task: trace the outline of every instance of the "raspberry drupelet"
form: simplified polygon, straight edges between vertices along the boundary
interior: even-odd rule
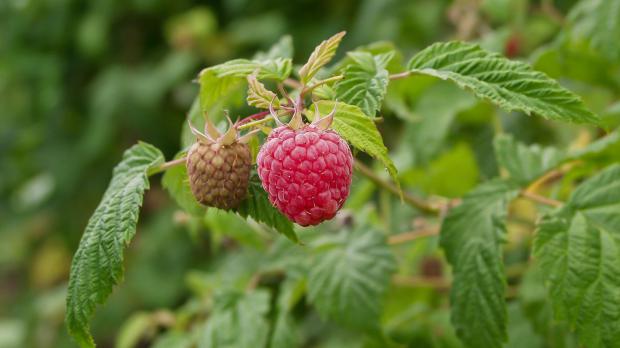
[[[259,176],[272,204],[290,219],[302,226],[316,225],[326,220],[332,219],[348,197],[352,178],[353,157],[349,145],[333,130],[323,129],[320,124],[315,123],[295,129],[288,125],[283,125],[273,130],[262,147],[257,158]]]

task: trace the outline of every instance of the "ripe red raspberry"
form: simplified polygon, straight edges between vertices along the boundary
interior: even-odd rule
[[[290,219],[302,226],[315,225],[332,218],[342,206],[348,196],[352,177],[353,158],[348,143],[332,130],[324,130],[312,124],[296,130],[287,125],[281,126],[272,131],[257,157],[258,173],[264,189],[268,192],[271,203]]]

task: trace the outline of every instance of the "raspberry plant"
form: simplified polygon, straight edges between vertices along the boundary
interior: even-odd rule
[[[501,174],[486,180],[460,198],[438,197],[401,187],[398,166],[390,156],[378,128],[387,121],[377,114],[387,108],[408,122],[413,119],[399,108],[398,90],[409,86],[398,82],[420,79],[437,84],[439,102],[428,99],[430,113],[422,116],[412,148],[421,162],[434,155],[437,139],[446,136],[452,115],[475,104],[474,95],[482,105],[559,122],[600,126],[600,117],[589,110],[578,96],[524,62],[511,60],[474,44],[454,41],[433,44],[403,63],[402,53],[389,45],[379,44],[359,48],[332,62],[345,35],[343,31],[320,43],[301,67],[292,64],[290,40],[279,41],[271,50],[252,59],[237,59],[202,70],[198,76],[201,91],[188,115],[179,155],[168,163],[156,147],[140,142],[128,150],[114,170],[111,183],[88,224],[72,263],[67,302],[66,322],[70,333],[83,348],[96,345],[89,331],[89,320],[123,277],[123,252],[134,236],[143,194],[149,187],[149,177],[164,172],[163,185],[191,220],[215,227],[217,220],[232,230],[238,215],[272,239],[268,251],[260,255],[250,254],[252,269],[241,277],[208,289],[208,305],[193,313],[190,309],[176,330],[187,332],[186,346],[215,347],[301,347],[294,310],[306,300],[320,318],[365,335],[369,346],[402,346],[381,320],[391,282],[404,281],[395,273],[408,267],[392,247],[439,232],[439,245],[451,267],[450,317],[457,336],[466,347],[501,347],[507,339],[507,297],[511,296],[503,249],[511,204],[533,203],[537,218],[531,270],[526,277],[543,277],[556,318],[572,327],[585,347],[618,347],[620,340],[620,168],[618,161],[620,134],[601,130],[599,139],[578,148],[565,150],[524,144],[499,131],[492,142]],[[371,212],[364,211],[353,218],[345,211],[331,221],[353,190],[349,211],[362,209],[359,202],[369,198],[367,185],[355,186],[360,177],[380,188],[382,197],[391,194],[399,198],[400,208],[413,210],[427,224],[414,231],[387,236],[378,231]],[[236,106],[245,97],[248,105],[262,110],[252,115],[235,116],[224,136],[212,125],[224,123],[224,109]],[[465,180],[466,172],[454,171],[453,180]],[[214,277],[226,277],[227,268],[222,266]],[[300,228],[324,222],[325,229]],[[424,123],[433,117],[445,118],[445,122]],[[554,186],[560,177],[568,177],[559,187]],[[418,175],[419,181],[434,173]],[[375,169],[386,168],[386,176]]]

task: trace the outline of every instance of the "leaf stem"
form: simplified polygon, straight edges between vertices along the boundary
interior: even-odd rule
[[[414,196],[409,193],[400,190],[396,185],[381,178],[377,175],[368,167],[359,161],[355,161],[354,166],[360,173],[382,188],[395,195],[400,197],[402,191],[402,198],[404,202],[417,209],[423,212],[431,214],[439,214],[441,209],[435,205],[430,203],[419,197]]]
[[[409,77],[412,73],[409,71],[399,73],[390,75],[389,78],[391,80],[396,80],[405,78]]]
[[[188,157],[184,157],[177,159],[173,160],[163,163],[156,167],[148,171],[148,176],[151,176],[162,172],[167,170],[171,168],[185,163],[187,158]]]
[[[526,198],[535,202],[554,207],[559,207],[563,205],[563,202],[546,197],[527,191],[523,191],[519,194],[524,198]]]
[[[305,87],[301,92],[301,95],[304,95],[310,92],[316,88],[322,85],[333,82],[338,81],[343,79],[345,77],[342,75],[338,75],[316,82],[314,85]]]
[[[238,130],[242,130],[248,128],[265,123],[272,120],[268,117],[264,117],[264,118],[254,121],[246,123],[237,127]]]
[[[269,114],[269,111],[261,111],[263,112],[256,113],[252,115],[250,115],[238,121],[237,122],[237,126],[239,126],[249,122],[256,119],[261,119],[265,117],[265,116]]]

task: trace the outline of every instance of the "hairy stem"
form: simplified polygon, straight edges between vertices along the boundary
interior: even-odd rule
[[[238,126],[237,127],[238,130],[241,130],[249,128],[271,121],[272,120],[268,117],[264,117],[264,118],[254,121],[245,123],[245,124]]]
[[[301,95],[305,95],[313,90],[318,87],[325,84],[333,82],[338,81],[344,78],[344,76],[342,75],[338,75],[316,82],[314,85],[305,87],[301,92]]]
[[[363,175],[382,188],[395,195],[400,197],[402,196],[403,201],[413,207],[423,212],[431,214],[439,214],[440,208],[430,203],[419,197],[414,196],[406,192],[400,190],[396,185],[383,179],[377,175],[368,167],[359,161],[355,161],[355,168]]]
[[[252,115],[250,115],[238,121],[237,122],[237,126],[239,126],[249,122],[253,120],[262,119],[266,116],[269,115],[269,111],[263,111]]]
[[[173,160],[163,163],[157,167],[153,168],[152,169],[148,171],[148,176],[151,176],[165,171],[173,167],[184,164],[186,161],[187,157],[183,157],[178,159]]]
[[[541,204],[548,205],[554,207],[558,207],[563,205],[563,202],[546,197],[527,191],[523,191],[520,193],[521,197],[526,198],[533,201]]]
[[[391,80],[396,80],[405,78],[409,77],[412,73],[408,71],[406,71],[404,72],[390,75],[389,78]]]

